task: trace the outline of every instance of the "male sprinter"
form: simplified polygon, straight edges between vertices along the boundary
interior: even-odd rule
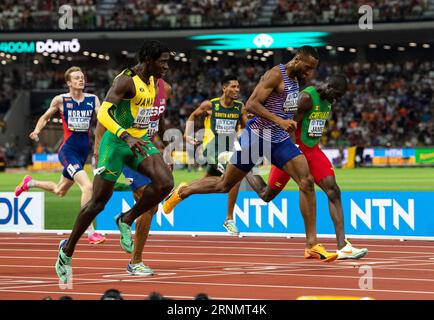
[[[99,150],[98,173],[95,177],[93,185],[93,194],[91,200],[81,209],[69,239],[60,242],[58,258],[56,264],[56,273],[63,283],[68,282],[71,274],[72,257],[76,245],[87,226],[103,209],[113,193],[113,188],[125,165],[150,178],[152,182],[143,192],[138,202],[128,211],[117,216],[115,220],[121,234],[120,244],[124,251],[131,253],[133,249],[131,226],[135,219],[155,206],[169,194],[173,187],[173,177],[161,155],[146,135],[152,115],[155,96],[155,90],[154,78],[161,78],[169,68],[170,50],[158,41],[145,41],[137,55],[138,63],[133,67],[125,70],[116,77],[98,113],[98,120],[107,130],[103,136]]]
[[[296,129],[297,123],[292,119],[296,111],[299,91],[299,82],[312,78],[314,71],[318,65],[319,57],[316,49],[310,46],[303,46],[298,49],[294,58],[285,65],[280,64],[267,71],[261,79],[246,104],[247,112],[255,114],[256,117],[249,121],[239,140],[241,148],[234,153],[224,176],[220,178],[210,177],[193,182],[190,186],[180,185],[166,200],[163,206],[164,213],[170,213],[178,203],[192,194],[221,193],[226,193],[237,183],[243,179],[247,174],[260,160],[262,156],[267,155],[272,164],[283,170],[293,178],[300,187],[300,208],[305,222],[307,252],[326,262],[334,261],[337,257],[337,253],[328,253],[323,246],[317,242],[316,225],[316,202],[313,178],[310,173],[306,159],[301,152],[290,139],[290,133]]]
[[[139,276],[146,276],[153,275],[154,271],[143,263],[142,256],[143,249],[148,237],[152,220],[158,209],[158,204],[138,217],[136,221],[135,243],[132,258],[127,267],[127,272],[132,275]],[[156,96],[154,102],[153,110],[148,129],[147,136],[151,139],[158,133],[162,142],[164,131],[164,120],[163,116],[166,109],[167,101],[171,96],[171,86],[162,79],[156,80]],[[139,200],[146,187],[153,182],[146,176],[144,176],[126,166],[123,169],[124,176],[131,182],[130,187],[132,189],[135,201]],[[98,145],[105,128],[98,122],[98,128],[103,128],[97,131],[102,133],[98,135],[95,144],[95,158],[97,158],[99,149]]]
[[[301,93],[298,102],[298,107],[295,118],[298,123],[296,134],[296,142],[306,158],[311,173],[316,184],[326,193],[328,198],[330,215],[334,224],[337,242],[337,249],[338,259],[360,259],[368,253],[367,248],[359,249],[355,248],[345,239],[343,211],[341,201],[340,190],[336,182],[333,166],[318,145],[319,141],[323,134],[324,127],[331,111],[331,104],[339,100],[344,94],[347,89],[347,81],[345,77],[340,75],[334,75],[329,78],[327,82],[317,88],[310,86],[304,89]],[[275,198],[284,188],[290,179],[290,176],[275,166],[272,166],[267,187],[261,176],[248,174],[247,179],[252,187],[265,202],[268,202]],[[307,250],[304,257],[311,258],[311,254]]]
[[[100,104],[98,97],[92,94],[84,93],[85,79],[83,72],[79,67],[71,67],[66,71],[64,76],[66,83],[69,88],[69,93],[58,95],[52,100],[49,108],[39,119],[34,130],[29,136],[32,140],[39,141],[39,134],[53,116],[58,112],[60,113],[62,120],[64,135],[64,139],[63,143],[59,149],[58,156],[60,161],[64,168],[59,182],[33,180],[30,176],[25,176],[23,180],[15,189],[15,196],[19,196],[23,192],[27,191],[31,188],[39,188],[53,193],[61,197],[65,196],[75,181],[80,188],[82,193],[81,200],[81,207],[85,205],[90,199],[92,195],[92,184],[87,174],[83,169],[89,153],[89,136],[90,126],[94,111],[98,112]],[[94,228],[91,222],[87,227],[88,242],[92,244],[96,244],[104,242],[106,238],[95,232]]]
[[[237,100],[240,89],[239,83],[236,77],[232,75],[228,75],[223,78],[221,82],[223,95],[210,100],[203,101],[197,109],[190,115],[186,124],[185,136],[187,142],[195,145],[199,143],[194,137],[194,123],[196,118],[206,116],[204,123],[205,131],[203,142],[203,146],[208,163],[206,172],[204,179],[211,176],[219,177],[223,175],[224,170],[219,162],[219,155],[224,152],[232,151],[236,136],[239,123],[243,129],[248,121],[243,102]],[[233,235],[238,235],[239,231],[235,224],[233,216],[233,212],[241,182],[237,182],[228,194],[228,206],[226,219],[223,225],[228,232]]]

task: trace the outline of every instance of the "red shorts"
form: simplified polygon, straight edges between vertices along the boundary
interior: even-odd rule
[[[309,168],[312,175],[316,184],[317,184],[326,177],[331,176],[335,176],[333,167],[330,161],[321,149],[317,145],[311,148],[304,145],[300,144],[299,148],[303,153],[308,163]],[[287,173],[280,169],[274,166],[272,166],[269,177],[268,184],[270,188],[274,190],[279,191],[283,190],[286,185],[290,179],[290,177]]]

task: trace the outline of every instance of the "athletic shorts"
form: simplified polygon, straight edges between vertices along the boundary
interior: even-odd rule
[[[64,168],[61,174],[66,178],[73,181],[74,175],[78,172],[82,170],[87,159],[88,155],[88,147],[86,151],[79,152],[74,148],[70,147],[66,144],[61,147],[58,153],[58,157],[60,162]]]
[[[134,154],[126,143],[115,135],[108,131],[106,131],[102,137],[99,152],[98,168],[105,167],[105,170],[100,174],[102,178],[109,181],[116,182],[123,170],[125,165],[134,170],[138,168],[139,164],[145,159],[140,153],[136,157]],[[146,143],[148,149],[143,148],[144,151],[148,156],[159,153],[158,149],[153,144],[147,136],[142,138]]]
[[[230,160],[230,163],[234,165],[239,169],[246,172],[250,172],[254,166],[258,164],[262,159],[264,157],[268,159],[275,167],[282,168],[289,161],[298,156],[302,153],[293,142],[289,139],[276,143],[266,141],[256,134],[247,126],[243,131],[238,141],[240,148],[237,148]]]
[[[134,170],[126,166],[125,166],[123,170],[123,173],[125,177],[131,181],[130,187],[133,192],[139,189],[152,183],[152,181],[149,177],[145,176]]]
[[[332,165],[330,161],[321,149],[317,145],[311,148],[304,145],[305,144],[300,144],[300,149],[303,153],[306,158],[311,173],[313,177],[316,184],[318,185],[320,181],[329,176],[335,176],[334,170]],[[268,184],[270,188],[277,191],[281,191],[286,185],[290,179],[290,176],[285,172],[274,166],[272,166],[269,177]]]

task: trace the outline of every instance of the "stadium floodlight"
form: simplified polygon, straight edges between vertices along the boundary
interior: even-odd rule
[[[252,59],[252,57],[253,56],[249,55],[248,54],[247,59]]]
[[[0,52],[0,56],[3,57],[5,57],[5,53],[4,52]]]
[[[418,45],[416,43],[412,42],[410,42],[409,45],[411,47],[415,47]]]
[[[260,60],[265,62],[266,60],[267,62],[267,58],[263,57],[261,57]]]
[[[405,51],[405,48],[400,46],[400,47],[397,48],[398,51]]]
[[[33,59],[33,62],[35,65],[39,64],[39,61],[35,59],[34,61]]]
[[[72,57],[67,57],[67,61],[72,61],[73,60]]]
[[[228,54],[227,52],[228,56],[234,56],[235,55],[234,52],[228,52]]]
[[[105,60],[109,61],[110,60],[110,56],[106,55],[105,58]]]
[[[64,55],[60,55],[59,58],[60,59],[62,60],[66,58],[65,57]]]
[[[389,45],[385,45],[382,47],[386,50],[390,50],[391,48],[391,46]]]
[[[430,45],[428,44],[423,44],[423,48],[430,48]]]
[[[343,47],[337,47],[337,50],[341,52],[345,51],[345,48]]]
[[[216,52],[218,53],[216,54],[222,55],[223,53],[224,52],[220,50]]]
[[[256,53],[261,54],[263,53],[263,50],[256,50]]]
[[[7,63],[5,62],[7,61],[3,60],[2,59],[1,64],[5,65]]]
[[[330,50],[333,49],[333,46],[328,45],[324,48],[326,48],[326,50]]]
[[[6,58],[9,59],[11,58],[11,55],[10,54],[6,54]]]
[[[357,52],[358,51],[354,48],[350,48],[349,51],[353,53]]]
[[[181,52],[180,54],[179,52],[179,57],[183,58],[184,57],[186,56],[185,53]]]
[[[214,57],[213,60],[214,61],[218,61],[220,59],[218,57]]]
[[[101,54],[99,55],[98,56],[99,59],[103,59],[106,57],[102,54]]]
[[[83,54],[85,56],[89,56],[90,53],[88,51],[84,51]]]
[[[53,53],[50,55],[52,58],[56,58],[57,56],[57,55]]]
[[[11,58],[13,59],[11,60],[15,60],[13,61],[17,60],[17,56],[13,55]]]
[[[91,53],[91,57],[96,58],[97,57],[97,53]]]
[[[50,55],[49,54],[48,52],[43,52],[42,55],[46,57]]]
[[[369,48],[377,48],[377,45],[375,44],[369,44]]]

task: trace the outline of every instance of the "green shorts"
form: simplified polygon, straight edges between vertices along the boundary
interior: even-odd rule
[[[110,181],[116,182],[121,174],[124,167],[126,165],[135,171],[144,158],[140,153],[136,157],[125,142],[107,130],[102,137],[99,149],[99,155],[98,168],[105,167],[105,170],[100,174],[103,179]],[[142,138],[146,143],[148,149],[142,148],[148,156],[159,153],[158,149],[153,144],[147,136]]]

